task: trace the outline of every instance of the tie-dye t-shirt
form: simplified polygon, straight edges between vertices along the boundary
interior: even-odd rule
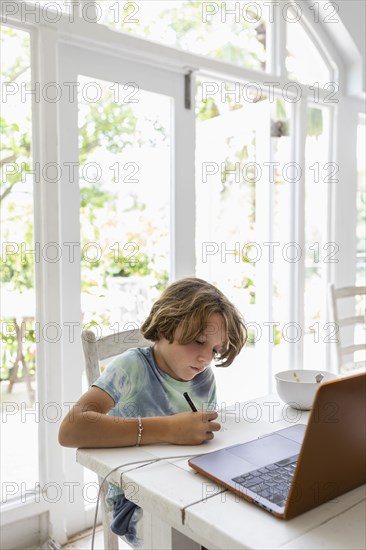
[[[216,390],[214,376],[210,367],[190,381],[177,381],[156,366],[151,346],[144,348],[133,348],[123,353],[112,361],[97,381],[93,384],[107,392],[115,402],[114,408],[110,411],[109,415],[125,417],[138,417],[165,416],[191,410],[183,395],[184,392],[188,392],[197,409],[207,408],[207,404],[213,404],[216,399]]]
[[[190,381],[182,381],[176,380],[158,368],[155,362],[151,347],[130,349],[114,359],[93,385],[98,387],[107,392],[114,399],[115,405],[108,414],[113,416],[130,417],[137,417],[166,416],[191,410],[183,395],[187,391],[198,410],[205,410],[215,408],[216,400],[216,388],[214,376],[212,369],[208,368]],[[142,516],[142,511],[132,503],[125,498],[121,488],[113,484],[109,484],[107,503],[114,508],[114,519],[111,526],[112,530],[120,536],[124,535],[125,540],[134,547],[139,547],[142,541],[137,539],[137,524]]]

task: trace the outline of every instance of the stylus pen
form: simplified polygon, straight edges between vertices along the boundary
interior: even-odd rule
[[[184,392],[183,395],[188,403],[190,407],[193,412],[197,412],[197,409],[191,399],[188,393],[186,392]]]

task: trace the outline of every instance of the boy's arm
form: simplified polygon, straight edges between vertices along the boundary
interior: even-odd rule
[[[138,418],[128,418],[106,415],[114,406],[114,400],[105,392],[99,388],[92,386],[79,400],[65,417],[60,427],[59,434],[59,444],[68,447],[91,448],[123,447],[136,445],[138,434]],[[148,417],[142,419],[143,429],[141,444],[165,443],[182,444],[198,444],[213,438],[213,431],[220,430],[220,425],[211,421],[218,417],[216,412],[202,412],[192,413],[180,413],[172,416]]]

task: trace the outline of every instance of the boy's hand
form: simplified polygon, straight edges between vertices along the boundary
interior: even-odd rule
[[[179,413],[169,417],[170,422],[169,427],[169,443],[185,445],[195,445],[200,444],[205,441],[213,439],[215,432],[221,429],[220,424],[213,421],[218,417],[218,413],[214,411],[206,412],[197,411],[199,412],[187,412]]]

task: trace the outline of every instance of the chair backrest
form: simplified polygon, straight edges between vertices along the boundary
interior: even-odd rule
[[[138,329],[133,329],[106,336],[98,339],[92,330],[84,330],[81,335],[85,362],[85,366],[88,383],[90,387],[100,375],[100,361],[111,358],[118,355],[131,348],[149,346],[153,345],[151,341],[147,340],[143,337]]]
[[[345,344],[342,329],[349,327],[353,329],[358,325],[365,325],[365,315],[359,315],[355,314],[345,317],[340,318],[339,309],[339,301],[348,298],[354,298],[357,296],[366,296],[366,286],[357,286],[345,287],[336,289],[334,284],[329,284],[329,295],[330,311],[332,320],[338,329],[337,335],[336,350],[338,369],[339,373],[342,367],[347,361],[347,356],[352,356],[356,351],[366,350],[366,344],[364,340],[362,343]]]

